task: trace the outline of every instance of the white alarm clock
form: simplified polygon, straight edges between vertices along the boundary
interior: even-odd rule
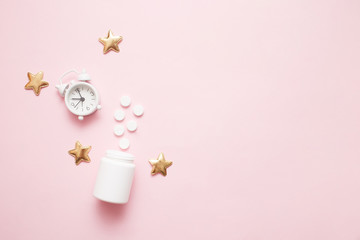
[[[57,85],[56,87],[61,95],[65,98],[65,104],[69,111],[78,116],[78,120],[83,120],[85,116],[89,115],[93,113],[97,110],[101,109],[101,105],[99,105],[100,100],[99,95],[95,87],[87,82],[91,80],[90,76],[83,69],[83,72],[79,74],[76,70],[72,70],[63,74],[63,75],[60,79],[60,85]],[[71,81],[71,83],[65,84],[62,83],[62,77],[72,72],[78,73],[78,82]]]

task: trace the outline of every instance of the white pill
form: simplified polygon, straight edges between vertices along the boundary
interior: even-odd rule
[[[124,134],[125,128],[121,125],[115,125],[114,129],[114,133],[116,136],[120,136]]]
[[[133,113],[134,115],[139,117],[143,115],[144,111],[144,109],[142,105],[135,105],[133,109]]]
[[[129,148],[130,142],[129,143],[129,139],[125,138],[122,138],[119,142],[119,144],[120,148],[124,150]]]
[[[132,132],[134,132],[137,128],[137,122],[133,120],[131,120],[127,122],[127,129]]]
[[[123,96],[122,98],[121,96],[120,102],[123,107],[128,107],[131,103],[131,98],[128,96]]]
[[[125,112],[122,110],[116,110],[114,113],[114,118],[118,121],[122,121],[125,117]]]

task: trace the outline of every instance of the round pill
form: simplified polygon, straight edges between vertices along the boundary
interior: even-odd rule
[[[122,138],[119,142],[119,144],[120,148],[124,150],[129,148],[130,142],[129,143],[129,139],[125,138]]]
[[[133,120],[131,120],[127,122],[127,129],[132,132],[134,132],[137,128],[137,122]]]
[[[134,115],[139,117],[143,115],[144,111],[144,109],[142,105],[135,105],[133,109],[133,113]]]
[[[131,98],[128,96],[123,96],[122,98],[121,96],[120,102],[123,107],[128,107],[131,103]]]
[[[122,110],[116,110],[114,113],[114,118],[118,121],[122,121],[125,117],[125,112]]]
[[[116,136],[120,136],[123,135],[125,130],[123,126],[121,125],[115,125],[114,129],[114,133]]]

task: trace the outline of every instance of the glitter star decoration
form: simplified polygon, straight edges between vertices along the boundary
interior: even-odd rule
[[[152,165],[152,169],[151,174],[154,175],[158,173],[160,173],[164,176],[168,175],[167,174],[167,168],[171,166],[172,164],[172,162],[170,161],[166,161],[163,153],[160,153],[157,159],[153,159],[149,160],[150,164]]]
[[[118,44],[122,42],[122,36],[114,36],[111,30],[110,31],[109,29],[107,38],[99,38],[99,40],[104,46],[103,53],[105,54],[112,50],[116,52],[120,52]]]
[[[29,82],[25,85],[25,89],[30,90],[32,89],[37,97],[40,93],[42,87],[43,88],[49,86],[49,83],[45,81],[43,81],[43,75],[44,75],[42,71],[41,71],[36,74],[35,75],[29,72],[28,72],[27,76],[28,75]]]
[[[91,161],[88,155],[91,149],[91,146],[83,147],[78,140],[75,145],[75,148],[71,150],[69,150],[69,154],[73,156],[75,158],[75,162],[77,166],[78,165],[82,162],[89,162]]]

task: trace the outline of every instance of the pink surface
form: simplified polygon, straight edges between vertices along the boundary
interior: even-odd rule
[[[360,70],[360,1],[101,1],[0,1],[1,56],[1,124],[0,239],[89,239],[216,239],[277,240],[360,239]],[[128,93],[134,102],[145,106],[145,115],[138,120],[139,129],[134,135],[126,134],[132,140],[129,152],[135,155],[137,168],[130,202],[123,206],[107,204],[94,199],[92,193],[99,162],[107,149],[118,149],[118,139],[111,133],[115,122],[111,114],[119,107],[119,98]],[[61,74],[71,68],[86,68],[101,96],[102,110],[81,123],[66,108],[64,102],[54,88]],[[168,170],[168,176],[151,177],[148,159],[156,157],[162,151],[174,164]],[[35,73],[42,70],[49,85],[37,98],[32,91],[24,90],[28,71]],[[67,151],[73,148],[76,140],[93,147],[90,153],[92,163],[76,165]],[[99,37],[105,37],[110,27],[116,35],[124,36],[119,52],[103,55]]]

